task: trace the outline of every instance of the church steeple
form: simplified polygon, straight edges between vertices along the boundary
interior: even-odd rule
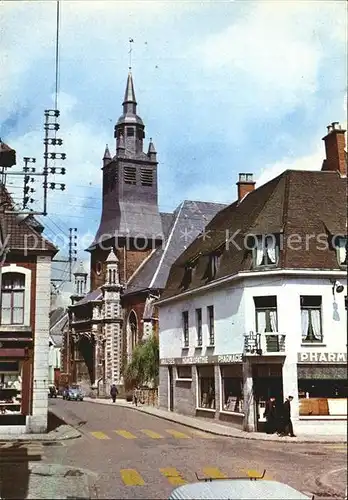
[[[132,73],[130,72],[129,71],[128,75],[123,105],[123,111],[124,115],[128,114],[128,113],[132,114],[136,114],[136,108],[137,104],[135,94]]]
[[[124,150],[123,145],[119,144],[124,141],[125,149],[131,156],[138,157],[143,154],[143,139],[145,138],[144,125],[143,121],[136,113],[137,104],[135,94],[132,74],[130,71],[128,75],[123,104],[123,113],[116,124],[114,136],[116,139],[116,150]]]

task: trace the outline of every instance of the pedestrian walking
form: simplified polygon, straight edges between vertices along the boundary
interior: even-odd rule
[[[110,395],[112,399],[113,403],[117,402],[116,401],[116,398],[118,394],[118,390],[115,384],[113,384],[110,390]]]
[[[291,403],[293,399],[293,396],[288,396],[285,401],[283,405],[284,430],[284,434],[292,437],[296,437],[293,430],[293,426],[291,418]]]
[[[271,396],[269,399],[266,403],[265,409],[264,416],[266,419],[266,433],[268,434],[272,434],[276,432],[278,426],[277,425],[277,421],[276,402],[275,397]]]

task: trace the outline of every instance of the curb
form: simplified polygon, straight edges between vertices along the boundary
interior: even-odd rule
[[[169,415],[158,415],[150,411],[143,407],[129,406],[123,403],[119,404],[116,402],[115,406],[126,408],[151,415],[155,417],[182,425],[189,428],[197,429],[210,434],[217,435],[222,437],[240,439],[259,441],[266,442],[281,443],[304,444],[318,443],[321,444],[329,444],[346,443],[347,439],[342,438],[342,441],[334,441],[329,439],[311,440],[304,438],[299,441],[286,437],[276,439],[272,439],[261,436],[256,436],[252,433],[245,435],[224,434],[223,432],[204,428],[199,422],[190,424],[190,423],[183,422]],[[94,400],[89,400],[88,403],[107,404],[100,401]]]
[[[347,489],[345,493],[339,492],[338,491],[334,489],[331,482],[328,481],[328,477],[332,474],[337,472],[342,471],[345,477],[347,476],[347,468],[344,467],[330,471],[322,476],[316,478],[315,482],[318,487],[322,488],[331,495],[335,495],[339,497],[336,498],[347,498]]]

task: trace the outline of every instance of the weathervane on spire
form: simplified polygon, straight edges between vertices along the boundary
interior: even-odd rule
[[[132,68],[132,43],[134,43],[134,42],[133,38],[129,38],[129,53],[128,51],[129,57],[129,70],[133,69]]]

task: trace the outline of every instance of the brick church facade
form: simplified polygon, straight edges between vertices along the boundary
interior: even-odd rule
[[[198,201],[183,201],[173,213],[161,213],[158,206],[157,155],[152,139],[144,153],[145,126],[138,113],[132,76],[129,72],[123,104],[123,112],[115,126],[116,154],[112,155],[107,145],[104,153],[102,171],[102,211],[100,224],[93,242],[87,250],[90,254],[90,291],[86,293],[87,274],[82,267],[75,274],[75,293],[71,298],[72,304],[69,308],[69,328],[64,336],[62,359],[66,381],[80,384],[89,392],[108,394],[110,385],[114,383],[123,388],[122,369],[131,357],[133,348],[140,340],[157,332],[158,321],[155,303],[165,286],[170,267],[183,251],[203,230],[205,226],[225,205]]]

